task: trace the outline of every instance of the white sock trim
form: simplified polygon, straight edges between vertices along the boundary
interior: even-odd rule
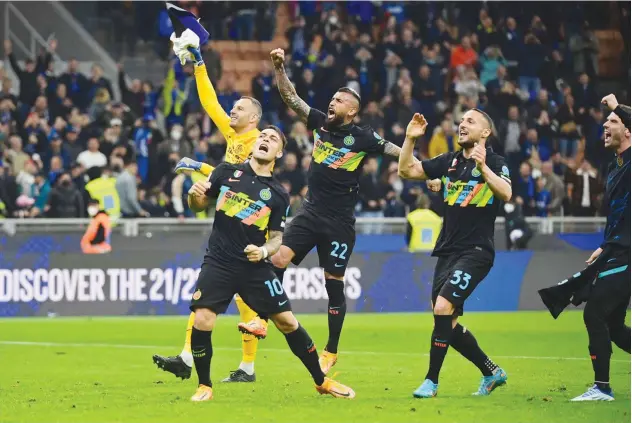
[[[251,376],[254,374],[254,362],[244,362],[242,361],[239,366],[239,370],[240,369],[246,373]]]
[[[184,350],[180,353],[180,356],[186,365],[190,367],[193,367],[194,364],[193,357],[192,353],[188,351]]]

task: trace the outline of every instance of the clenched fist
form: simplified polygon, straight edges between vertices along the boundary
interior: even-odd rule
[[[486,151],[485,147],[479,144],[477,144],[474,148],[472,153],[471,158],[475,160],[478,169],[482,169],[485,165],[486,159]]]
[[[270,52],[270,57],[273,63],[275,69],[279,69],[283,67],[284,64],[285,54],[284,50],[282,48],[278,48],[273,50]]]
[[[198,181],[189,189],[188,194],[196,196],[201,197],[205,196],[207,191],[211,188],[211,183],[207,181]]]
[[[602,98],[601,103],[605,105],[612,111],[618,106],[618,102],[615,95],[614,94],[610,94]]]

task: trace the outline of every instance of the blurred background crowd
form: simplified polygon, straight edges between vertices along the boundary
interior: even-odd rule
[[[422,2],[293,2],[279,4],[268,2],[177,2],[200,16],[212,39],[204,49],[205,64],[226,112],[241,95],[252,95],[263,103],[263,121],[283,127],[289,140],[287,152],[275,172],[291,195],[292,209],[299,207],[304,196],[312,146],[311,135],[281,101],[269,61],[259,60],[257,69],[244,68],[228,48],[233,42],[238,50],[255,42],[264,50],[281,45],[286,48],[286,66],[300,96],[312,107],[324,109],[337,88],[348,85],[362,94],[363,109],[356,121],[371,126],[387,140],[401,146],[408,121],[415,112],[424,113],[430,125],[425,137],[418,143],[420,159],[457,149],[458,124],[464,111],[476,106],[488,112],[496,124],[492,147],[506,157],[513,180],[514,202],[521,205],[525,216],[594,216],[602,213],[603,174],[612,154],[603,149],[604,112],[599,103],[607,87],[616,86],[620,103],[629,104],[630,50],[630,3]],[[200,106],[191,65],[180,66],[172,56],[168,39],[172,31],[162,2],[102,2],[100,13],[116,22],[114,58],[133,55],[140,44],[149,45],[166,69],[162,81],[129,80],[122,64],[116,81],[105,78],[99,64],[93,64],[90,74],[79,73],[77,62],[68,56],[66,72],[54,73],[52,62],[57,43],[53,38],[39,56],[18,64],[11,42],[5,41],[0,96],[0,215],[6,217],[85,217],[88,199],[108,185],[115,190],[123,217],[193,217],[186,204],[186,193],[193,180],[173,174],[173,166],[183,156],[217,165],[224,158],[225,142]],[[397,163],[390,158],[368,158],[362,172],[357,216],[402,217],[428,194],[424,183],[401,180],[397,175]],[[619,33],[624,45],[615,69],[600,59],[605,47],[596,30]],[[431,207],[440,213],[442,198],[430,193]],[[19,78],[19,89],[4,75],[9,67]],[[113,98],[116,85],[122,96]]]

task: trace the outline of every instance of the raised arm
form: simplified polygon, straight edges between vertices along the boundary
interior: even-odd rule
[[[292,83],[289,79],[284,68],[284,53],[283,49],[275,49],[269,54],[273,63],[275,71],[277,84],[280,94],[285,104],[291,109],[296,112],[300,119],[306,124],[310,110],[310,106],[303,100],[299,97]]]
[[[231,130],[230,125],[230,118],[220,105],[214,88],[208,76],[207,70],[200,49],[200,42],[199,37],[190,31],[185,31],[180,38],[175,38],[175,33],[171,35],[171,39],[174,52],[183,66],[187,59],[192,59],[194,63],[194,72],[197,89],[201,105],[224,136]]]
[[[406,179],[411,179],[424,180],[429,178],[424,171],[422,163],[414,157],[414,147],[416,140],[424,134],[427,127],[427,122],[422,114],[416,113],[408,125],[406,132],[405,140],[400,152],[399,151],[398,172],[399,176]]]

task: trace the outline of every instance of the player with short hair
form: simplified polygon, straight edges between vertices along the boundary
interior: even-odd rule
[[[242,96],[234,105],[229,115],[222,109],[208,74],[199,49],[199,38],[188,29],[178,38],[172,35],[175,53],[183,63],[189,59],[193,59],[197,89],[202,106],[226,140],[227,147],[225,155],[225,163],[238,164],[247,160],[260,133],[258,126],[262,116],[262,107],[259,101],[252,97]],[[154,355],[153,359],[157,366],[183,379],[190,377],[193,361],[191,350],[191,332],[194,320],[194,313],[191,313],[187,325],[184,349],[178,356],[168,356]],[[258,338],[248,334],[242,334],[242,360],[238,369],[231,373],[223,382],[254,382],[256,378],[254,368],[254,363],[258,346]],[[176,173],[193,172],[194,182],[198,174],[208,177],[215,170],[211,165],[195,161],[189,158],[183,158],[175,167]],[[235,301],[243,323],[257,318],[255,312],[247,306],[237,294]],[[267,326],[267,322],[261,320],[260,325]]]
[[[472,333],[456,321],[463,313],[463,304],[489,272],[493,264],[495,253],[493,241],[495,221],[500,201],[508,201],[512,196],[511,182],[508,169],[503,158],[486,145],[486,141],[493,131],[493,123],[486,113],[478,109],[471,109],[463,115],[459,128],[458,142],[463,150],[443,154],[431,159],[418,162],[414,160],[413,152],[415,141],[425,133],[427,122],[421,114],[415,114],[408,126],[399,162],[399,176],[409,179],[429,179],[442,178],[446,207],[441,231],[433,252],[438,257],[433,281],[432,298],[434,325],[431,341],[429,369],[424,381],[412,394],[417,398],[429,398],[437,396],[439,373],[450,345],[480,369],[483,375],[479,388],[475,395],[488,395],[497,387],[507,382],[507,374],[482,351]]]
[[[602,103],[608,106],[611,112],[603,125],[605,147],[615,152],[615,159],[609,164],[605,198],[610,208],[604,233],[604,240],[600,247],[592,253],[586,263],[594,263],[597,259],[605,261],[590,289],[584,310],[584,318],[589,340],[589,351],[595,376],[593,386],[584,393],[570,401],[614,401],[614,394],[609,383],[609,372],[612,349],[612,342],[627,353],[631,352],[631,329],[624,323],[631,295],[630,282],[630,183],[631,176],[630,165],[630,147],[631,143],[630,122],[630,106],[619,105],[615,96],[611,94],[602,99]]]
[[[250,161],[240,164],[221,163],[206,181],[196,182],[189,192],[189,202],[193,210],[205,209],[209,204],[209,198],[217,198],[215,218],[207,249],[190,306],[195,315],[192,337],[192,351],[199,384],[192,401],[207,401],[213,398],[210,370],[213,351],[211,336],[218,315],[225,312],[234,295],[238,293],[260,316],[270,318],[284,335],[292,352],[301,360],[312,376],[318,392],[340,398],[354,398],[356,393],[352,389],[326,377],[320,369],[317,351],[311,338],[292,313],[288,298],[268,259],[277,252],[281,244],[286,216],[289,209],[289,198],[283,187],[272,176],[273,162],[282,156],[286,138],[280,129],[270,125],[259,134]]]
[[[316,246],[320,266],[324,269],[325,286],[328,296],[328,316],[329,336],[327,344],[320,357],[321,367],[326,375],[338,359],[338,346],[346,311],[346,302],[344,290],[344,277],[355,243],[355,223],[354,210],[358,200],[358,183],[363,161],[370,154],[385,154],[397,157],[402,149],[384,139],[371,128],[356,126],[353,122],[361,108],[361,97],[353,89],[345,87],[339,89],[332,97],[326,114],[307,105],[297,94],[284,69],[284,49],[275,49],[270,54],[275,70],[278,88],[285,104],[294,111],[313,133],[314,144],[308,180],[308,194],[301,208],[288,226],[279,252],[271,258],[278,270],[277,275],[282,280],[285,269],[291,262],[298,265],[311,250]],[[256,320],[247,324],[239,323],[239,330],[259,336],[265,336],[266,330]]]

